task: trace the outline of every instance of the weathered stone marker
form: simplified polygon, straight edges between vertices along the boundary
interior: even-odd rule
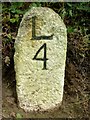
[[[16,79],[17,84],[16,86],[19,105],[22,108],[26,111],[38,111],[36,110],[43,111],[53,109],[60,105],[62,101],[63,93],[64,82],[65,64],[66,57],[67,39],[66,27],[65,26],[59,15],[49,8],[43,7],[35,7],[37,8],[33,8],[25,14],[22,20],[19,28],[17,37],[15,43],[15,54],[14,59],[15,63]]]

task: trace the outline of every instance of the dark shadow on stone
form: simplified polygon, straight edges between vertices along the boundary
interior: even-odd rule
[[[15,73],[14,66],[14,54],[15,50],[13,49],[11,52],[12,54],[10,58],[10,64],[11,65],[7,66],[3,63],[2,68],[2,84],[7,84],[7,88],[8,86],[9,88],[12,93],[12,97],[16,98],[15,99],[14,103],[15,102],[17,105],[17,98],[16,85]],[[3,94],[3,93],[2,92],[2,94]]]

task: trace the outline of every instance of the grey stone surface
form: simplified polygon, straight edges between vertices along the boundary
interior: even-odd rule
[[[50,8],[42,7],[35,7],[37,8],[33,8],[26,13],[23,18],[20,25],[15,43],[15,53],[14,57],[16,76],[16,86],[19,105],[22,108],[26,111],[43,111],[52,110],[60,105],[62,101],[63,95],[64,80],[65,66],[66,57],[67,41],[67,35],[66,28],[60,16],[51,9]],[[44,62],[40,60],[33,60],[33,58],[42,45],[46,44],[46,56],[48,60],[46,60],[46,64],[47,70],[46,69],[42,70]],[[38,40],[34,39],[36,40],[31,39],[32,37],[32,17],[33,17],[36,16],[36,21],[35,19],[36,24],[35,26],[36,36],[49,36],[53,34],[53,36],[51,40],[44,39]],[[44,54],[44,46],[39,53],[38,52],[37,58],[43,58]]]

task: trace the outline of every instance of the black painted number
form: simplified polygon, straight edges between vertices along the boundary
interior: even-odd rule
[[[43,70],[46,69],[47,69],[46,64],[46,63],[48,59],[46,57],[46,43],[44,43],[39,49],[36,53],[33,59],[33,60],[37,60],[45,62],[43,64]],[[48,36],[43,36],[45,35],[39,36],[36,35],[36,29],[35,31],[36,25],[36,18],[38,17],[35,16],[33,17],[32,18],[32,36],[31,40],[52,40],[53,38],[53,34],[52,34]],[[44,50],[44,57],[43,58],[39,58],[37,57],[39,53],[43,48]]]
[[[31,40],[52,40],[53,38],[53,34],[49,36],[36,36],[36,31],[35,30],[36,24],[35,19],[36,21],[36,16],[35,16],[33,17],[32,18],[32,36]]]
[[[46,63],[48,59],[46,57],[46,43],[44,43],[36,53],[33,59],[33,60],[37,60],[42,61],[44,62],[43,66],[43,70],[48,68],[46,68]],[[39,58],[37,57],[39,53],[43,48],[44,50],[44,57],[43,58]]]

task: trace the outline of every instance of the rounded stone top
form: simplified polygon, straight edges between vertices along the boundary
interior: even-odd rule
[[[66,28],[60,16],[51,9],[46,7],[34,7],[27,12],[26,13],[22,19],[18,32],[18,34],[15,43],[15,53],[14,57],[17,85],[16,85],[19,104],[19,106],[25,110],[26,111],[45,111],[53,109],[61,105],[62,100],[63,96],[64,79],[65,67],[66,54],[67,44],[67,35]]]
[[[20,22],[20,26],[19,28],[17,37],[21,37],[26,35],[29,30],[30,32],[30,30],[32,27],[32,17],[36,17],[36,22],[37,28],[36,26],[37,30],[42,29],[43,29],[44,34],[49,34],[50,31],[54,32],[51,34],[55,34],[55,32],[58,33],[62,33],[60,34],[64,35],[62,34],[67,35],[67,30],[65,25],[63,21],[59,15],[54,11],[50,8],[46,7],[32,7],[32,9],[31,9],[27,12],[25,14],[22,19],[21,24]],[[48,30],[46,29],[48,28]],[[47,30],[47,33],[46,31]]]

